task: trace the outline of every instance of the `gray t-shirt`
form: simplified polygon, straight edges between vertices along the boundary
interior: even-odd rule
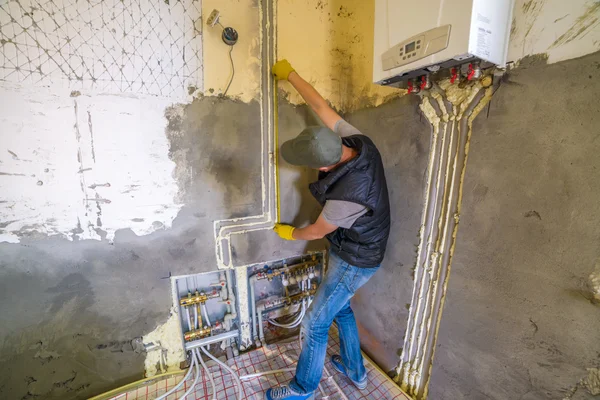
[[[341,120],[337,121],[334,127],[334,132],[338,134],[339,136],[344,137],[354,135],[361,135],[362,133],[356,128],[343,119],[339,119]]]
[[[339,200],[327,200],[321,214],[328,223],[346,229],[350,228],[358,218],[368,212],[368,208],[359,204],[351,202]],[[335,124],[334,131],[342,137],[360,134],[362,133],[346,121],[342,119]]]

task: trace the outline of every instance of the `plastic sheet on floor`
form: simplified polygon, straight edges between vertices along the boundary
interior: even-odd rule
[[[368,360],[364,360],[368,375],[367,389],[359,390],[343,375],[335,370],[329,360],[333,354],[339,354],[339,340],[336,328],[330,330],[326,362],[319,389],[315,393],[315,400],[356,400],[360,399],[375,400],[398,400],[411,399],[400,388]],[[292,342],[265,346],[241,355],[227,362],[240,375],[248,375],[276,369],[294,368],[300,352],[300,346],[297,340]],[[238,399],[235,381],[228,372],[221,369],[218,365],[211,363],[209,367],[215,383],[218,400],[264,400],[264,393],[268,388],[288,383],[293,376],[293,372],[286,372],[258,377],[243,381],[243,395]],[[153,400],[178,384],[184,375],[180,375],[135,388],[110,398],[110,400]],[[201,377],[191,394],[186,397],[187,400],[211,400],[213,396],[209,379],[201,367]],[[192,376],[174,393],[168,396],[166,400],[175,400],[181,398],[195,378]]]

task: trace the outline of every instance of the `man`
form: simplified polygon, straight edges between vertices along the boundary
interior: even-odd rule
[[[310,191],[323,208],[316,222],[303,228],[296,228],[290,225],[276,224],[273,230],[282,238],[288,240],[314,240],[326,237],[331,242],[328,270],[302,323],[302,327],[305,337],[295,376],[288,385],[268,389],[265,395],[267,400],[297,400],[312,399],[320,381],[325,360],[329,328],[335,319],[339,330],[341,355],[334,355],[331,360],[335,368],[347,376],[359,390],[367,386],[367,377],[361,353],[357,327],[350,301],[354,294],[377,270],[383,260],[390,229],[390,211],[387,186],[380,154],[372,141],[340,117],[314,88],[298,75],[287,60],[281,60],[274,65],[272,71],[277,79],[289,81],[319,117],[326,127],[308,127],[296,137],[281,146],[281,155],[289,164],[310,166],[319,170],[319,180],[310,185]]]

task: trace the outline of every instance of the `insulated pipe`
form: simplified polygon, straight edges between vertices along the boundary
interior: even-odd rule
[[[436,208],[439,204],[436,200],[436,195],[440,187],[440,178],[441,162],[446,154],[444,145],[448,136],[452,136],[452,132],[448,132],[448,124],[443,121],[441,117],[441,111],[435,108],[429,97],[422,103],[421,108],[425,114],[425,109],[431,109],[435,114],[436,119],[432,121],[433,129],[431,140],[433,142],[432,149],[429,156],[427,176],[427,187],[424,194],[425,202],[422,217],[420,236],[420,240],[416,262],[415,277],[412,297],[411,308],[420,310],[423,306],[422,303],[426,277],[420,277],[426,274],[426,268],[423,266],[428,263],[428,256],[431,245],[431,232],[434,226]],[[418,321],[413,320],[413,313],[410,314],[407,331],[411,332],[407,336],[418,335],[416,333]],[[411,355],[416,351],[414,348],[415,343],[411,342],[403,348],[403,355],[408,355],[408,359],[412,359]],[[406,374],[410,373],[407,367]]]
[[[452,178],[452,187],[457,188],[451,194],[448,200],[448,210],[444,224],[444,229],[447,234],[441,239],[439,251],[442,255],[438,275],[438,283],[433,290],[433,304],[439,304],[433,308],[429,317],[428,326],[434,327],[432,337],[428,334],[425,338],[423,355],[419,368],[424,372],[421,383],[423,398],[427,396],[430,378],[431,365],[441,318],[451,265],[451,261],[460,215],[464,176],[467,162],[472,120],[478,114],[472,115],[486,94],[486,90],[482,89],[475,94],[471,100],[464,103],[459,128],[459,148],[456,158],[456,169]],[[426,361],[429,369],[424,369]],[[486,89],[489,94],[490,89]]]
[[[225,369],[231,374],[233,378],[236,382],[238,387],[238,394],[237,398],[242,400],[244,394],[242,385],[241,381],[239,377],[234,370],[224,363],[219,360],[206,350],[206,348],[202,347],[202,351],[210,358]]]
[[[452,121],[449,128],[447,111],[444,105],[437,102],[429,102],[432,106],[441,117],[440,119],[445,126],[444,133],[442,137],[442,144],[436,179],[436,190],[429,195],[434,197],[434,208],[431,221],[432,227],[427,238],[427,244],[423,261],[423,270],[429,273],[423,273],[423,280],[419,294],[419,301],[417,304],[417,310],[423,310],[422,314],[423,322],[429,317],[430,304],[430,293],[434,284],[433,279],[437,272],[439,255],[438,249],[440,234],[443,228],[442,221],[447,211],[447,204],[446,197],[451,189],[449,182],[452,176],[451,168],[455,161],[457,149],[457,139],[453,129],[456,127],[456,122]],[[414,350],[413,357],[418,360],[421,356],[421,348],[424,334],[423,330],[424,324],[423,324],[415,330],[417,338],[414,348],[411,344],[410,350]]]

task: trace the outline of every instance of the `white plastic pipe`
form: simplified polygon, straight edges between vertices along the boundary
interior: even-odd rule
[[[156,398],[155,400],[161,400],[165,398],[173,393],[178,390],[179,387],[183,385],[183,384],[188,378],[194,368],[193,368],[195,364],[195,356],[194,358],[192,353],[192,361],[188,370],[188,371],[181,381],[175,386],[171,389],[162,395]]]
[[[198,329],[198,312],[197,307],[194,307],[194,329]]]
[[[237,314],[235,304],[236,300],[235,296],[233,292],[233,284],[231,274],[231,268],[225,271],[226,292],[227,296],[226,300],[230,303],[227,307],[227,312],[224,318],[224,325],[226,330],[230,330],[232,327],[232,322],[236,320]],[[230,338],[226,340],[226,347],[232,346],[232,339]]]
[[[273,370],[255,373],[253,374],[244,375],[240,376],[240,380],[248,380],[266,375],[276,374],[280,373],[291,372],[296,370],[296,367],[291,367],[289,368],[288,368]]]
[[[256,306],[255,291],[254,287],[256,279],[254,275],[250,279],[250,282],[251,309],[252,329],[252,333],[253,337],[258,337],[257,325],[256,320]]]
[[[284,328],[290,328],[288,329],[294,328],[300,325],[305,315],[306,311],[306,306],[305,299],[303,299],[302,302],[301,310],[299,314],[295,320],[291,322],[286,324],[282,324],[278,323],[277,322],[272,320],[268,320],[269,323],[275,326],[281,327]]]
[[[260,342],[264,341],[264,330],[262,317],[263,307],[261,306],[260,305],[257,311],[258,317],[258,319],[259,339],[262,341]]]
[[[205,370],[211,385],[212,391],[212,399],[215,400],[217,399],[216,394],[216,388],[213,376],[209,369],[206,365],[202,357],[198,348],[194,349],[196,357],[200,362],[204,370]]]
[[[182,400],[186,400],[184,399],[193,391],[197,384],[200,376],[200,371],[199,364],[197,363],[195,355],[192,352],[192,362],[195,366],[195,371],[196,375],[194,380],[190,387],[188,389],[183,395],[183,396],[178,399]],[[190,370],[192,367],[191,365]]]
[[[236,382],[238,387],[238,394],[237,398],[242,400],[243,396],[243,389],[241,381],[237,373],[226,364],[222,362],[215,357],[206,350],[206,348],[202,347],[202,351],[210,358],[225,369],[231,374],[233,378]]]
[[[348,400],[347,396],[346,396],[342,390],[325,366],[324,365],[323,370],[323,371],[327,377],[327,380],[335,387],[337,391],[340,395],[343,400]]]
[[[190,316],[189,307],[185,307],[186,320],[188,329],[188,331],[192,330],[191,327],[191,320]]]
[[[202,307],[202,312],[204,316],[204,319],[208,327],[212,326],[209,317],[205,302],[204,304],[203,302]]]
[[[233,287],[231,275],[231,269],[227,269],[225,272],[225,276],[227,288],[228,299],[232,299],[234,296],[233,291]]]

